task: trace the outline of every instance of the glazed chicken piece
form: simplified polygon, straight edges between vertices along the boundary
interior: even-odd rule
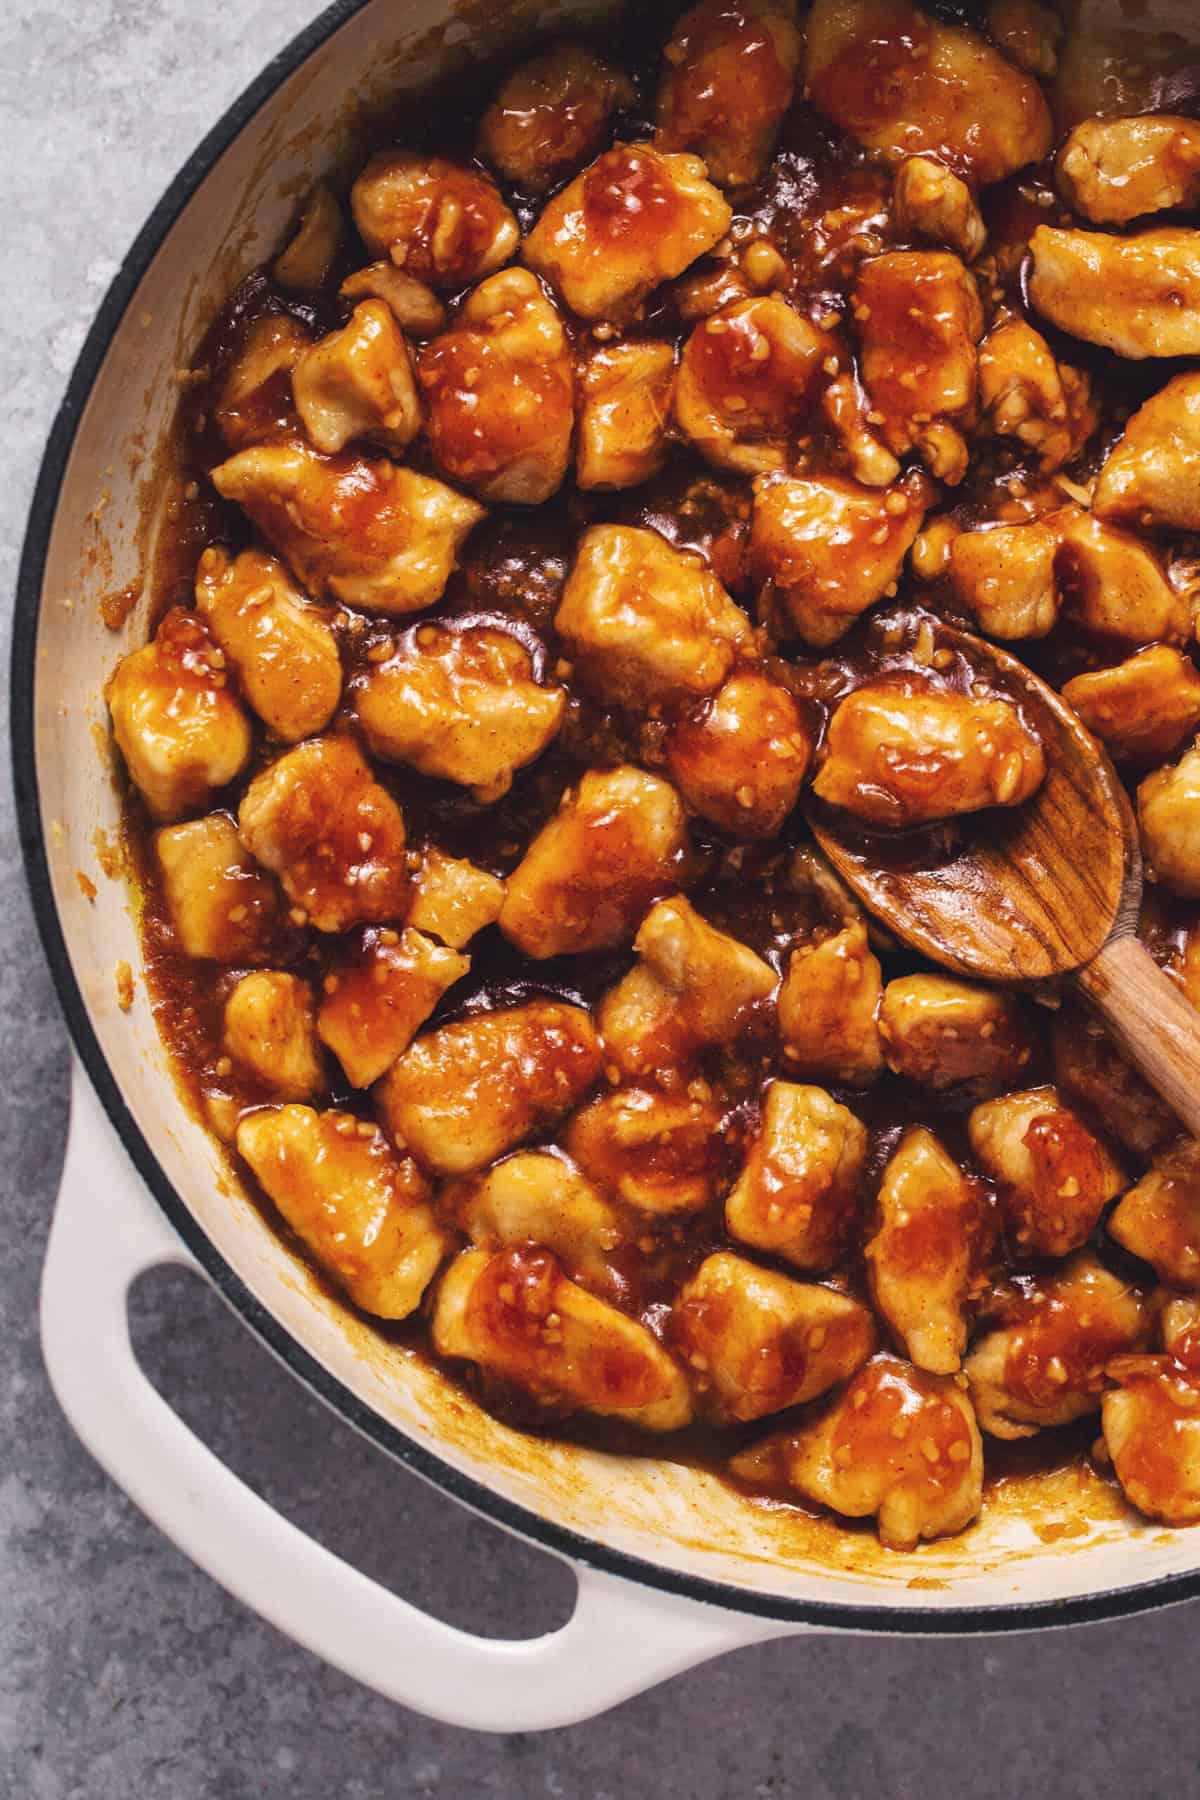
[[[813,1283],[802,1283],[728,1252],[711,1254],[679,1292],[669,1321],[669,1341],[686,1365],[704,1411],[720,1423],[750,1421],[811,1400],[852,1375],[867,1360],[875,1346],[875,1327],[870,1312],[855,1300]]]
[[[1007,316],[994,325],[980,344],[978,370],[980,403],[996,436],[1011,439],[1033,454],[1042,473],[1052,473],[1076,455],[1096,427],[1097,419],[1089,376],[1068,364],[1057,363],[1043,335],[1022,318]]]
[[[870,487],[837,475],[772,479],[758,486],[753,512],[750,549],[752,570],[765,589],[764,600],[776,599],[784,618],[807,645],[824,649],[842,637],[862,612],[894,589],[907,554],[920,529],[932,493],[923,478],[911,474],[891,488]]]
[[[383,922],[402,915],[407,892],[404,821],[394,799],[373,777],[367,764],[349,737],[331,736],[307,741],[286,753],[253,779],[242,800],[237,821],[242,840],[259,864],[277,874],[290,901],[321,932],[341,932],[357,922]]]
[[[1022,1438],[1098,1411],[1104,1386],[1104,1368],[1111,1356],[1142,1349],[1150,1338],[1151,1314],[1141,1290],[1108,1271],[1090,1252],[1081,1251],[1050,1274],[1022,1277],[1003,1308],[1000,1321],[977,1340],[963,1364],[980,1427],[1001,1439]]]
[[[440,940],[452,949],[463,949],[478,932],[497,919],[504,900],[505,884],[501,879],[477,867],[468,860],[449,857],[434,847],[429,847],[413,882],[412,899],[408,912],[408,925]]]
[[[1200,1149],[1194,1141],[1184,1139],[1158,1156],[1151,1170],[1123,1197],[1107,1224],[1117,1242],[1147,1263],[1164,1282],[1189,1292],[1200,1293]]]
[[[1172,114],[1151,114],[1147,116],[1087,119],[1074,127],[1059,153],[1056,167],[1059,188],[1072,211],[1097,224],[1124,224],[1144,215],[1178,207],[1194,208],[1200,199],[1200,122]]]
[[[445,993],[470,970],[470,958],[435,943],[417,930],[370,926],[339,946],[338,954],[324,980],[317,1025],[321,1040],[334,1052],[350,1084],[357,1089],[372,1085],[406,1049]]]
[[[1200,231],[1166,226],[1127,237],[1043,226],[1036,228],[1029,243],[1032,261],[1028,282],[1029,297],[1036,310],[1065,332],[1133,359],[1200,354]]]
[[[582,489],[621,489],[647,482],[661,467],[667,455],[667,430],[675,384],[675,351],[670,344],[650,340],[602,346],[593,351],[579,372],[580,399],[576,461],[576,482]]]
[[[893,195],[897,231],[905,238],[915,237],[950,248],[969,264],[980,254],[986,241],[986,229],[970,187],[941,162],[926,156],[911,156],[901,163],[896,172]]]
[[[1063,21],[1052,9],[1036,0],[990,0],[986,13],[988,32],[1000,48],[1022,69],[1035,76],[1052,77],[1057,69],[1059,44],[1063,36]]]
[[[600,1069],[600,1049],[591,1019],[583,1009],[553,1000],[539,1000],[470,1016],[420,1036],[395,1063],[376,1091],[384,1122],[394,1141],[411,1149],[423,1163],[441,1174],[458,1175],[481,1169],[569,1111],[591,1087]]]
[[[709,569],[675,549],[654,530],[601,524],[584,532],[555,618],[556,629],[579,664],[583,680],[601,698],[631,709],[673,700],[702,697],[716,690],[731,672],[737,651],[750,636],[750,623]]]
[[[864,1249],[872,1292],[877,1308],[916,1367],[941,1375],[958,1371],[968,1335],[967,1307],[974,1290],[983,1286],[981,1271],[995,1235],[986,1201],[977,1183],[970,1182],[933,1133],[921,1126],[906,1131],[885,1167],[877,1201],[878,1228]]]
[[[1182,642],[1190,635],[1189,611],[1185,598],[1171,589],[1154,554],[1134,535],[1078,509],[1068,506],[1052,516],[1060,540],[1054,569],[1066,613],[1086,631],[1140,645],[1155,637]]]
[[[967,1122],[971,1148],[981,1167],[1000,1185],[1001,1203],[1020,1254],[1061,1258],[1086,1243],[1107,1203],[1124,1189],[1128,1181],[1119,1163],[1067,1105],[1052,1085],[998,1097],[974,1108]]]
[[[673,727],[667,746],[667,768],[689,808],[738,839],[775,837],[794,807],[814,748],[811,735],[802,722],[797,704],[786,687],[755,671],[732,675],[698,716],[682,720]]]
[[[348,276],[340,285],[339,296],[343,301],[380,300],[386,305],[401,330],[419,338],[428,338],[445,329],[448,319],[446,306],[427,284],[402,270],[388,259],[367,265]]]
[[[362,1310],[382,1318],[401,1320],[414,1311],[448,1249],[449,1241],[430,1209],[428,1184],[410,1159],[398,1159],[381,1131],[351,1114],[338,1111],[317,1112],[305,1105],[285,1105],[244,1115],[237,1129],[237,1148],[274,1204],[316,1259]]]
[[[271,961],[286,935],[283,919],[284,909],[279,887],[254,861],[240,839],[232,819],[223,812],[157,831],[152,841],[168,915],[180,949],[188,956],[235,966]]]
[[[1097,515],[1107,520],[1146,527],[1200,532],[1200,372],[1175,375],[1134,413],[1100,471],[1095,487],[1093,505]]]
[[[1065,1095],[1103,1123],[1107,1133],[1141,1159],[1148,1160],[1179,1134],[1180,1127],[1174,1114],[1120,1052],[1104,1025],[1089,1009],[1065,1004],[1052,1015],[1051,1040],[1055,1082]]]
[[[574,377],[570,351],[559,314],[529,270],[514,268],[496,273],[473,290],[460,307],[451,329],[430,342],[421,353],[418,372],[428,412],[427,435],[435,462],[447,478],[475,491],[486,502],[538,505],[560,487],[569,463],[574,416]]]
[[[1186,898],[1200,898],[1200,738],[1176,764],[1162,768],[1145,778],[1137,789],[1137,810],[1142,846],[1150,874],[1173,893]]]
[[[768,165],[780,124],[792,101],[801,48],[793,0],[703,0],[680,17],[663,51],[664,70],[658,93],[656,146],[667,151],[693,150],[703,157],[712,180],[724,187],[739,188],[757,180]]]
[[[369,438],[395,455],[400,455],[421,428],[421,412],[408,345],[388,306],[380,300],[365,300],[356,307],[347,325],[326,335],[299,356],[292,377],[295,404],[309,440],[318,451],[335,454],[356,438]]]
[[[438,1206],[478,1247],[489,1251],[538,1244],[552,1253],[571,1279],[602,1292],[616,1287],[610,1257],[630,1236],[625,1219],[566,1157],[557,1152],[517,1151],[483,1173],[445,1184],[438,1197]]]
[[[853,1519],[877,1514],[880,1541],[891,1550],[913,1550],[919,1541],[960,1532],[977,1516],[982,1502],[983,1449],[970,1401],[950,1377],[927,1373],[888,1353],[872,1358],[817,1421],[766,1447],[780,1467],[787,1488]],[[733,1471],[752,1475],[764,1449],[757,1448],[734,1460]]]
[[[331,461],[296,445],[268,445],[244,450],[212,471],[212,480],[221,496],[240,505],[309,591],[370,611],[404,615],[439,600],[466,536],[485,514],[481,506],[440,482],[385,460],[369,461],[348,456]]]
[[[214,409],[214,419],[225,443],[232,453],[295,429],[297,424],[292,391],[292,374],[302,354],[312,345],[311,333],[291,315],[271,313],[256,319],[248,328],[224,378]]]
[[[693,154],[664,154],[646,144],[618,144],[598,158],[548,203],[522,247],[523,259],[554,286],[573,313],[588,321],[625,322],[655,286],[677,275],[714,246],[727,232],[733,214],[721,194],[706,178],[705,164]]]
[[[507,181],[529,193],[543,193],[573,173],[599,149],[613,114],[632,105],[635,96],[632,83],[620,69],[586,46],[570,42],[556,44],[520,64],[503,83],[480,121],[480,153]]]
[[[222,1042],[225,1053],[276,1098],[287,1101],[307,1101],[325,1086],[315,1026],[311,991],[307,983],[290,973],[263,970],[241,977],[225,1001]]]
[[[688,1423],[692,1405],[684,1373],[645,1327],[568,1279],[548,1249],[517,1249],[494,1253],[482,1250],[464,1251],[450,1267],[438,1288],[432,1325],[433,1345],[442,1356],[473,1361],[492,1375],[529,1393],[548,1414],[559,1416],[578,1410],[619,1418],[646,1431],[672,1431]]]
[[[1052,517],[1022,523],[993,525],[957,534],[949,544],[948,571],[956,594],[987,635],[1012,641],[1045,637],[1056,625],[1062,601],[1055,571],[1060,539]]]
[[[866,684],[846,697],[835,710],[828,730],[826,758],[813,785],[817,796],[875,827],[905,827],[997,805],[1014,807],[1030,797],[1044,780],[1045,758],[1039,741],[1009,702],[939,691],[908,676],[901,681]]]
[[[597,1098],[576,1114],[568,1126],[565,1146],[591,1180],[628,1206],[648,1214],[675,1215],[703,1210],[722,1194],[728,1182],[728,1151],[723,1132],[722,1111],[710,1101],[666,1095],[649,1090],[624,1088]]]
[[[678,885],[680,867],[688,841],[684,810],[671,784],[627,764],[611,770],[589,770],[563,797],[556,813],[537,835],[509,879],[498,925],[523,954],[539,960],[558,955],[592,952],[628,943],[654,899]]]
[[[915,449],[935,476],[953,486],[962,480],[967,468],[967,447],[961,431],[975,422],[978,342],[983,332],[983,313],[975,281],[957,256],[937,251],[896,251],[869,260],[860,267],[852,298],[852,312],[859,340],[861,376],[887,447],[898,456]]]
[[[852,369],[833,376],[825,386],[821,398],[821,409],[826,423],[839,442],[845,457],[849,475],[857,482],[869,488],[887,488],[897,481],[901,472],[900,462],[884,445],[871,422],[871,409],[865,392]]]
[[[855,1115],[820,1087],[773,1081],[766,1090],[760,1132],[725,1205],[725,1224],[731,1238],[811,1272],[827,1271],[836,1264],[858,1216],[860,1182],[868,1146],[868,1132]]]
[[[784,1055],[795,1072],[810,1078],[859,1087],[869,1086],[883,1070],[883,1049],[878,1020],[882,990],[881,967],[869,946],[866,928],[861,920],[850,921],[838,932],[793,950],[778,1001],[779,1028],[784,1042]]]
[[[778,296],[754,296],[725,307],[699,324],[684,345],[675,389],[674,406],[676,422],[701,455],[716,466],[752,475],[785,468],[794,439],[808,424],[835,349],[834,340]]]
[[[351,188],[351,209],[358,232],[371,255],[386,257],[410,275],[436,289],[453,293],[500,268],[515,253],[520,237],[517,222],[492,181],[478,169],[440,157],[385,150],[370,159]]]
[[[422,773],[466,786],[482,804],[500,799],[511,788],[514,772],[539,757],[560,730],[568,698],[562,687],[542,687],[534,678],[530,654],[514,635],[486,626],[458,629],[427,622],[399,642],[390,658],[367,666],[356,695],[357,717],[371,748],[379,757],[410,764]]]
[[[1122,1356],[1110,1363],[1109,1374],[1119,1384],[1104,1393],[1101,1408],[1104,1439],[1119,1482],[1129,1501],[1144,1515],[1171,1525],[1188,1525],[1200,1521],[1200,1374],[1186,1370],[1166,1356]]]
[[[277,559],[251,548],[233,557],[219,547],[210,547],[202,553],[196,572],[195,605],[236,676],[241,693],[274,737],[290,743],[323,731],[336,710],[341,695],[342,673],[337,641],[317,609],[308,604]]]
[[[1087,672],[1069,680],[1062,689],[1063,697],[1117,761],[1143,767],[1158,765],[1175,754],[1200,726],[1200,674],[1191,660],[1173,647],[1157,643],[1111,668]]]
[[[133,782],[155,821],[170,821],[211,804],[214,795],[242,772],[252,749],[252,734],[247,714],[229,686],[225,657],[202,617],[175,606],[165,615],[151,643],[124,656],[110,679],[106,693],[114,737]]]
[[[1159,1338],[1165,1352],[1183,1367],[1195,1373],[1200,1372],[1200,1298],[1188,1295],[1173,1297],[1163,1306],[1159,1316]]]
[[[983,1090],[1002,1088],[1018,1079],[1032,1057],[1038,1040],[1035,1022],[1029,1007],[1011,993],[931,973],[919,973],[891,980],[884,989],[879,1014],[879,1027],[886,1063],[893,1072],[937,1093],[952,1088]]]
[[[1052,144],[1052,122],[1039,85],[975,32],[943,24],[903,0],[815,0],[806,24],[805,76],[813,104],[843,131],[891,160],[914,154],[929,154],[978,185],[999,181],[1027,164],[1040,162]]]

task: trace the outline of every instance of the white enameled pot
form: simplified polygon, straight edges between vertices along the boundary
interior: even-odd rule
[[[713,1477],[655,1459],[624,1459],[523,1437],[462,1401],[435,1372],[375,1336],[323,1294],[229,1178],[214,1145],[180,1101],[139,980],[131,1012],[118,1009],[114,969],[126,960],[138,976],[141,952],[125,886],[96,872],[96,833],[118,827],[117,793],[103,756],[103,685],[116,659],[145,635],[141,607],[115,636],[100,619],[99,596],[136,580],[170,499],[170,480],[152,478],[187,360],[221,296],[281,241],[309,178],[352,159],[373,108],[465,59],[595,10],[588,2],[445,5],[445,0],[339,0],[269,66],[185,165],[133,246],[89,336],[47,449],[24,552],[13,646],[14,771],[25,853],[43,936],[78,1054],[69,1149],[46,1262],[42,1308],[45,1356],[60,1403],[94,1456],[176,1543],[234,1593],[314,1651],[387,1695],[442,1719],[485,1729],[526,1730],[580,1720],[700,1660],[769,1636],[836,1630],[937,1634],[1026,1629],[1136,1611],[1200,1592],[1200,1533],[1136,1524],[1111,1509],[1061,1538],[1028,1512],[994,1503],[969,1533],[906,1558],[881,1551],[871,1534],[788,1520],[742,1502]],[[571,1561],[579,1578],[578,1608],[563,1629],[527,1643],[478,1639],[431,1619],[349,1568],[276,1515],[193,1437],[139,1372],[127,1337],[126,1290],[141,1270],[170,1261],[198,1267],[303,1382],[389,1453],[480,1513]],[[99,882],[92,902],[75,881],[81,867]]]

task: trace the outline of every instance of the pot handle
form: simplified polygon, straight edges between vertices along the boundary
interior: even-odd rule
[[[387,1697],[447,1723],[492,1731],[528,1731],[576,1723],[720,1653],[804,1627],[736,1614],[575,1565],[579,1593],[567,1624],[536,1639],[509,1641],[480,1638],[436,1620],[354,1569],[286,1521],[225,1466],[180,1420],[143,1374],[133,1354],[127,1320],[127,1290],[143,1270],[172,1263],[203,1272],[132,1168],[83,1071],[75,1065],[67,1154],[44,1267],[41,1297],[42,1350],[55,1394],[74,1429],[96,1460],[171,1540],[231,1593],[315,1654]]]

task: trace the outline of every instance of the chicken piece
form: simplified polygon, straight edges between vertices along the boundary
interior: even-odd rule
[[[670,343],[639,341],[598,347],[579,371],[580,403],[576,460],[576,482],[582,489],[620,489],[645,483],[662,467],[667,455],[667,430],[675,384],[675,352]]]
[[[708,1044],[729,1045],[746,1028],[777,985],[774,970],[743,943],[707,924],[681,895],[658,903],[646,915],[634,943],[642,960],[604,997],[598,1021],[609,1058],[627,1075],[635,1079],[682,1067],[697,1050]]]
[[[366,300],[357,305],[347,325],[327,334],[297,359],[292,379],[296,407],[309,440],[318,451],[335,454],[353,440],[367,437],[398,456],[420,430],[421,414],[409,348],[388,306],[381,300]]]
[[[290,314],[269,313],[256,319],[248,329],[225,374],[213,413],[216,425],[229,451],[237,451],[295,429],[297,423],[292,394],[292,372],[312,341],[311,333]]]
[[[1147,1263],[1164,1282],[1189,1292],[1200,1293],[1200,1148],[1194,1140],[1182,1140],[1163,1152],[1155,1161],[1150,1171],[1126,1193],[1108,1220],[1108,1229],[1117,1242]]]
[[[1173,1526],[1200,1523],[1200,1374],[1183,1369],[1166,1357],[1128,1356],[1115,1359],[1108,1372],[1119,1384],[1105,1392],[1101,1404],[1103,1435],[1117,1478],[1128,1500],[1144,1515]]]
[[[811,1078],[858,1087],[868,1087],[883,1070],[883,1047],[878,1020],[882,990],[881,967],[870,949],[865,924],[854,920],[837,932],[793,951],[779,996],[778,1009],[780,1031],[784,1041],[784,1055],[795,1071]]]
[[[1063,22],[1051,8],[1034,0],[990,0],[986,13],[988,31],[998,46],[1022,69],[1035,76],[1048,77],[1055,75],[1058,62],[1058,47],[1063,35]]]
[[[1095,485],[1093,504],[1096,515],[1108,521],[1171,530],[1200,531],[1200,372],[1176,374],[1134,413],[1101,469]]]
[[[1200,1374],[1200,1298],[1193,1296],[1178,1296],[1168,1300],[1162,1308],[1159,1318],[1159,1335],[1164,1351],[1184,1368]]]
[[[870,1360],[817,1421],[785,1436],[780,1448],[786,1483],[792,1490],[853,1519],[877,1514],[880,1539],[890,1550],[913,1550],[920,1540],[958,1533],[976,1517],[982,1503],[983,1445],[970,1402],[951,1377],[919,1371],[898,1357],[883,1353]],[[751,1452],[734,1461],[734,1472],[755,1454]]]
[[[585,683],[601,698],[631,709],[673,700],[702,697],[716,690],[731,672],[737,651],[750,636],[751,624],[707,567],[676,550],[654,530],[601,524],[584,532],[555,618],[556,629],[577,661]]]
[[[310,191],[293,236],[271,266],[271,274],[275,283],[291,292],[310,294],[324,285],[334,265],[345,234],[341,209],[329,188],[320,182]]]
[[[990,1213],[980,1185],[968,1179],[932,1132],[920,1126],[907,1130],[885,1166],[878,1197],[878,1228],[864,1249],[875,1306],[915,1366],[940,1375],[958,1371],[968,1335],[967,1307],[975,1287],[982,1286],[981,1269],[994,1237]]]
[[[848,472],[856,482],[870,488],[888,488],[900,478],[901,466],[897,458],[882,443],[870,422],[870,410],[866,394],[852,371],[846,371],[829,379],[821,397],[821,409],[827,424],[839,441],[847,462]]]
[[[805,74],[813,105],[859,142],[893,160],[928,153],[977,185],[999,181],[1023,166],[1040,162],[1052,145],[1052,122],[1039,86],[976,32],[943,24],[903,0],[815,0],[807,20]]]
[[[529,270],[512,268],[492,276],[468,294],[450,330],[431,341],[420,354],[419,376],[428,411],[427,434],[434,459],[443,474],[493,503],[541,504],[560,487],[568,466],[574,420],[574,373],[569,348],[558,312]]]
[[[1033,454],[1042,473],[1052,473],[1077,454],[1098,424],[1089,377],[1082,371],[1056,361],[1044,336],[1023,318],[1006,316],[987,333],[979,348],[978,373],[980,402],[996,435],[1013,440]]]
[[[106,692],[114,737],[133,782],[155,821],[170,821],[211,804],[214,795],[242,772],[253,746],[248,716],[229,686],[224,657],[202,617],[175,606],[164,617],[151,643],[124,656],[110,679]]]
[[[705,179],[705,164],[695,155],[662,153],[648,145],[622,143],[605,152],[548,203],[522,246],[523,259],[558,290],[568,307],[582,319],[625,322],[655,286],[679,274],[723,237],[732,221],[731,209],[718,190]]]
[[[367,927],[352,940],[342,945],[326,977],[316,1026],[322,1041],[334,1052],[351,1086],[363,1089],[376,1082],[406,1049],[447,990],[470,970],[470,958],[437,944],[417,930]]]
[[[566,42],[553,45],[519,65],[504,81],[483,116],[480,127],[480,153],[510,183],[531,194],[544,193],[580,168],[600,147],[613,114],[632,105],[635,95],[633,85],[620,69],[584,45]]]
[[[875,1325],[869,1311],[853,1299],[813,1283],[802,1283],[725,1251],[708,1256],[677,1296],[668,1327],[670,1343],[690,1369],[693,1386],[703,1398],[704,1409],[719,1423],[746,1422],[811,1400],[856,1372],[875,1348]]]
[[[1062,1257],[1086,1243],[1107,1203],[1124,1189],[1128,1180],[1120,1164],[1063,1100],[1052,1085],[1004,1095],[975,1107],[967,1120],[971,1148],[981,1167],[1000,1185],[1002,1206],[1021,1255]]]
[[[1144,215],[1178,207],[1194,208],[1200,200],[1200,122],[1172,114],[1152,114],[1140,117],[1090,118],[1075,126],[1060,150],[1056,165],[1058,186],[1071,209],[1095,224],[1125,224]]]
[[[511,633],[485,626],[454,629],[428,622],[399,643],[388,660],[368,665],[356,695],[357,717],[372,750],[379,756],[413,765],[421,773],[467,786],[479,802],[493,802],[509,791],[515,771],[539,757],[560,730],[568,698],[562,687],[542,687],[534,678],[530,654]]]
[[[427,284],[404,272],[388,259],[367,265],[347,276],[339,288],[339,296],[343,301],[380,300],[387,306],[400,329],[418,338],[428,338],[445,329],[448,321],[447,307]]]
[[[1091,1011],[1065,1004],[1052,1015],[1051,1042],[1055,1082],[1068,1097],[1104,1124],[1105,1131],[1137,1156],[1147,1161],[1179,1134],[1180,1127],[1172,1111],[1118,1050],[1109,1033]]]
[[[380,1131],[345,1111],[317,1112],[307,1106],[287,1105],[253,1112],[243,1117],[237,1129],[237,1148],[280,1213],[322,1266],[363,1310],[381,1318],[400,1320],[413,1313],[450,1245],[430,1208],[428,1184],[410,1159],[398,1159]]]
[[[1156,771],[1144,779],[1137,790],[1137,812],[1143,851],[1152,877],[1178,896],[1200,899],[1200,737],[1177,763]]]
[[[290,743],[323,731],[335,712],[341,695],[342,671],[336,638],[317,610],[309,605],[275,558],[250,548],[234,558],[218,546],[205,549],[197,565],[195,605],[234,672],[242,694],[274,737]]]
[[[682,720],[673,727],[667,746],[667,768],[689,807],[736,838],[769,839],[777,834],[796,804],[813,750],[812,736],[802,722],[796,701],[786,687],[755,671],[732,675],[697,717]]]
[[[954,1087],[992,1091],[1015,1082],[1033,1057],[1038,1039],[1033,1015],[1027,1005],[1009,992],[930,973],[918,973],[890,981],[885,988],[878,1017],[886,1064],[893,1072],[937,1093]]]
[[[493,1250],[539,1244],[555,1256],[571,1279],[602,1291],[619,1289],[610,1257],[629,1240],[627,1221],[561,1152],[517,1151],[483,1173],[445,1184],[437,1199],[442,1214],[453,1219],[478,1248]]]
[[[539,1000],[471,1016],[418,1037],[382,1080],[377,1093],[385,1124],[395,1142],[409,1146],[422,1162],[441,1174],[466,1174],[482,1168],[565,1114],[585,1095],[600,1070],[600,1049],[591,1019],[583,1009],[554,1000]]]
[[[835,710],[827,734],[827,755],[812,787],[820,798],[877,827],[906,827],[994,806],[1015,806],[1030,798],[1045,777],[1045,759],[1040,742],[1010,702],[937,691],[922,680],[907,678],[869,683],[851,693]]]
[[[703,157],[711,179],[723,187],[739,188],[758,180],[770,160],[779,126],[792,101],[801,48],[793,0],[701,0],[679,19],[663,51],[664,69],[658,92],[656,146],[667,151],[693,150]]]
[[[622,1419],[646,1431],[672,1431],[690,1422],[691,1404],[685,1375],[647,1328],[568,1279],[549,1250],[519,1248],[497,1253],[480,1250],[464,1251],[449,1268],[438,1289],[432,1325],[433,1345],[440,1355],[475,1362],[493,1376],[529,1393],[546,1412],[560,1417],[576,1409]]]
[[[242,843],[232,819],[222,812],[155,832],[152,842],[167,913],[180,949],[188,956],[236,966],[269,962],[284,940],[282,897],[275,882],[257,866]]]
[[[354,222],[370,254],[388,258],[408,274],[440,290],[455,292],[497,270],[514,254],[520,239],[518,224],[491,179],[478,169],[439,157],[385,150],[370,159],[352,186],[351,205]]]
[[[377,781],[352,741],[340,735],[309,740],[286,753],[255,778],[242,799],[237,822],[242,840],[258,862],[278,875],[288,898],[320,932],[340,932],[357,922],[384,922],[402,915],[407,894],[404,821],[398,805]]]
[[[307,983],[290,973],[263,970],[246,975],[239,980],[225,1001],[222,1045],[226,1053],[274,1097],[287,1101],[307,1101],[325,1086],[314,1022],[311,990]]]
[[[983,332],[983,313],[975,280],[957,256],[938,251],[896,251],[871,259],[860,266],[853,293],[852,308],[860,346],[860,372],[886,446],[898,457],[915,448],[933,474],[953,486],[962,480],[968,461],[962,430],[975,422],[977,379],[977,344]]]
[[[1102,740],[1114,760],[1142,767],[1156,766],[1174,755],[1200,727],[1200,674],[1191,660],[1173,647],[1157,643],[1112,668],[1087,672],[1069,680],[1062,689],[1063,698],[1074,708],[1087,727]]]
[[[927,156],[911,156],[897,167],[893,193],[896,227],[901,237],[918,238],[950,248],[969,264],[979,256],[986,242],[986,228],[970,187],[943,164]]]
[[[868,1146],[868,1131],[853,1113],[820,1087],[772,1080],[765,1093],[761,1127],[743,1169],[725,1203],[725,1225],[732,1238],[811,1272],[828,1270],[837,1263],[859,1215],[860,1183]]]
[[[477,867],[468,860],[449,857],[435,847],[429,847],[413,883],[413,896],[408,913],[408,922],[411,927],[438,938],[451,949],[460,950],[481,930],[498,918],[504,900],[505,884],[501,879]]]
[[[675,789],[667,782],[627,764],[611,770],[588,770],[575,789],[567,789],[555,814],[532,841],[509,880],[498,924],[508,939],[527,956],[540,960],[558,955],[594,952],[628,943],[653,900],[678,885],[681,864],[688,842],[685,814]]]
[[[867,608],[894,590],[907,554],[920,529],[932,494],[921,476],[910,475],[891,488],[870,487],[835,475],[771,479],[759,486],[754,505],[750,545],[751,567],[764,588],[764,603],[775,597],[800,638],[815,649],[836,643]]]
[[[673,1215],[701,1211],[718,1199],[727,1184],[729,1158],[721,1109],[707,1100],[674,1097],[643,1089],[622,1089],[598,1097],[573,1117],[564,1139],[570,1154],[596,1185],[642,1213]]]
[[[1050,1274],[1022,1277],[1001,1312],[1000,1321],[977,1340],[963,1363],[979,1424],[989,1434],[1006,1440],[1033,1436],[1042,1428],[1065,1424],[1099,1410],[1106,1362],[1114,1355],[1143,1349],[1151,1336],[1151,1313],[1141,1290],[1107,1270],[1090,1252],[1081,1251]]]
[[[988,636],[1009,640],[1035,639],[1047,636],[1057,622],[1061,604],[1055,569],[1060,537],[1053,523],[1044,518],[1023,523],[994,525],[958,533],[949,544],[948,569],[956,594]]]
[[[1030,238],[1031,267],[1028,282],[1029,298],[1035,309],[1061,329],[1088,342],[1108,348],[1131,360],[1200,354],[1200,231],[1166,226],[1127,237],[1040,226]]]
[[[1153,553],[1134,535],[1078,509],[1066,507],[1052,517],[1060,539],[1054,568],[1065,612],[1085,630],[1138,645],[1157,638],[1185,642],[1191,630],[1186,598],[1172,589]]]
[[[786,467],[794,439],[808,424],[835,346],[831,338],[778,296],[754,296],[721,309],[696,327],[684,345],[675,389],[674,410],[677,423],[699,452],[715,466],[755,475]]]
[[[403,615],[431,605],[441,596],[466,536],[485,514],[481,505],[437,481],[392,463],[347,457],[331,461],[298,446],[270,445],[244,450],[212,471],[213,482],[221,496],[240,505],[308,590],[369,611]]]

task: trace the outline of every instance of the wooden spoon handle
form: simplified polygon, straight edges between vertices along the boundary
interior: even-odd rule
[[[1077,985],[1099,1011],[1124,1052],[1194,1136],[1200,1137],[1200,1013],[1156,964],[1137,938],[1127,933],[1110,939],[1094,959],[1075,974]]]

